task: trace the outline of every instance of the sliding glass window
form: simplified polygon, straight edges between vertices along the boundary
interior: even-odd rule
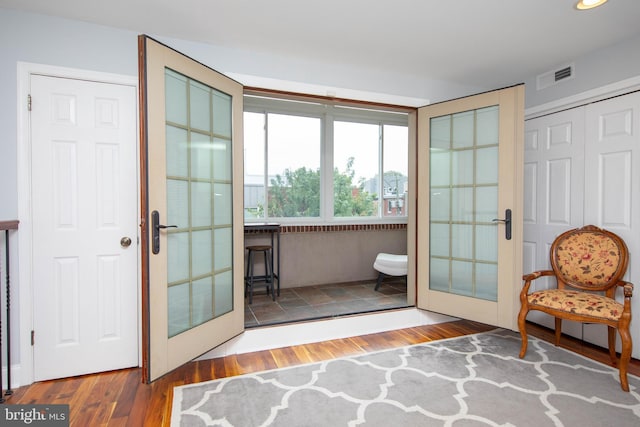
[[[287,223],[324,223],[354,221],[406,220],[408,183],[408,139],[407,114],[395,112],[346,107],[320,103],[245,96],[244,130],[245,148],[244,158],[245,174],[245,221],[277,221]]]

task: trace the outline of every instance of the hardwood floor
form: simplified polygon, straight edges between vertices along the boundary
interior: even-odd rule
[[[189,363],[150,385],[140,383],[140,369],[130,369],[42,382],[14,390],[14,394],[8,397],[6,404],[69,404],[71,426],[169,426],[173,387],[180,385],[264,370],[283,367],[431,341],[487,331],[494,327],[474,322],[461,320],[451,322],[315,343]],[[609,363],[608,354],[601,349],[568,337],[563,337],[562,346],[604,363]],[[549,341],[553,340],[553,332],[529,323],[528,330],[531,335]],[[630,374],[640,376],[640,361],[633,359],[629,369]]]

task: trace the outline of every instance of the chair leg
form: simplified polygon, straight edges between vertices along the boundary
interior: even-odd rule
[[[376,285],[374,289],[376,291],[378,290],[381,285],[382,281],[383,281],[384,275],[383,273],[379,272],[379,274],[377,280]]]
[[[608,326],[608,346],[610,358],[613,366],[617,366],[618,362],[615,348],[616,344],[616,330],[613,326]]]
[[[627,375],[627,370],[630,359],[631,360],[632,344],[631,336],[627,325],[627,327],[618,330],[620,334],[621,340],[621,354],[619,362],[619,373],[621,385],[622,389],[627,392],[629,391],[629,387]]]
[[[528,343],[527,333],[526,328],[526,318],[529,310],[526,305],[522,305],[518,317],[518,326],[521,337],[521,349],[519,354],[519,358],[524,358],[527,351]]]
[[[562,333],[562,319],[556,317],[555,320],[555,346],[559,346]]]

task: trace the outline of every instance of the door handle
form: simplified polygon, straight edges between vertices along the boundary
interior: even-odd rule
[[[512,234],[512,213],[511,209],[506,209],[505,212],[505,218],[503,219],[498,219],[496,218],[491,221],[496,222],[501,222],[505,224],[505,236],[506,240],[511,240]]]
[[[170,228],[177,228],[177,225],[163,225],[159,223],[159,213],[156,209],[152,213],[152,253],[157,255],[160,251],[160,230]]]

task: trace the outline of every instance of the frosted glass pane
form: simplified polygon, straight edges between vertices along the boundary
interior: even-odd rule
[[[192,80],[190,83],[190,125],[192,129],[197,129],[206,132],[211,132],[211,113],[210,92],[210,88]]]
[[[232,184],[214,184],[214,225],[230,225],[232,222]]]
[[[498,247],[497,236],[499,227],[495,224],[490,225],[476,225],[476,259],[479,260],[497,262]]]
[[[491,187],[478,187],[476,190],[476,220],[479,222],[490,222],[495,218],[499,218],[497,209],[498,205],[498,186],[493,186]]]
[[[233,283],[231,270],[215,276],[215,315],[216,317],[232,311],[233,307]]]
[[[437,290],[447,292],[449,291],[449,262],[450,261],[436,258],[431,258],[430,269],[430,277],[429,288],[432,290]]]
[[[192,232],[192,276],[197,276],[212,273],[212,253],[211,230],[204,230],[202,231],[196,231]]]
[[[472,147],[474,144],[474,112],[472,111],[453,114],[452,125],[453,129],[452,130],[453,135],[452,140],[452,148],[461,148]]]
[[[451,229],[452,237],[451,235],[452,257],[457,258],[466,258],[471,259],[473,255],[472,253],[473,245],[473,226],[469,225],[452,224]]]
[[[173,286],[168,288],[168,336],[171,337],[190,328],[189,297],[189,284],[184,284]]]
[[[473,296],[473,278],[472,280],[473,264],[470,262],[452,261],[452,283],[451,292],[462,295]]]
[[[432,221],[449,221],[450,217],[450,190],[445,188],[431,189],[431,200],[430,204],[431,218]]]
[[[232,161],[231,154],[231,141],[215,138],[213,145],[213,176],[215,180],[223,180],[230,181],[232,177],[231,168]]]
[[[232,264],[232,227],[215,229],[214,234],[215,251],[214,256],[214,267],[217,272],[222,269],[231,268]]]
[[[188,177],[188,156],[187,131],[182,129],[167,125],[166,128],[166,172],[168,176],[181,177]]]
[[[452,188],[452,208],[451,217],[452,221],[457,221],[472,222],[474,219],[474,202],[473,198],[474,192],[474,188]]]
[[[213,319],[213,285],[211,276],[207,277],[193,282],[192,318],[193,327],[194,326],[201,324],[209,320]]]
[[[452,185],[468,185],[473,184],[474,173],[473,150],[465,150],[463,151],[453,152],[452,170]]]
[[[209,136],[194,132],[191,132],[191,177],[209,180],[212,178],[212,150],[213,144],[212,144]]]
[[[167,236],[167,269],[168,279],[169,283],[186,280],[189,278],[189,246],[188,233],[184,232],[185,233],[169,233]]]
[[[213,132],[217,135],[229,138],[231,138],[232,121],[231,120],[231,103],[232,99],[229,95],[213,90]]]
[[[445,149],[447,150],[451,148],[451,116],[447,115],[442,117],[432,118],[430,121],[430,137],[431,149]]]
[[[477,149],[477,161],[476,182],[479,184],[497,184],[498,180],[498,147],[489,147],[491,148]]]
[[[212,205],[212,185],[208,182],[194,182],[191,184],[192,192],[191,200],[192,206],[192,226],[197,227],[208,226],[212,225],[212,217],[211,213]]]
[[[436,256],[449,257],[450,244],[449,225],[447,224],[432,224],[430,228],[430,252],[432,256]]]
[[[493,106],[477,110],[476,123],[476,145],[483,145],[498,144],[499,140],[499,110],[497,106]]]
[[[497,301],[497,265],[493,264],[476,264],[476,297],[492,301]]]
[[[431,150],[430,173],[431,187],[449,185],[450,183],[450,152],[443,152],[436,150]]]
[[[185,126],[187,125],[187,86],[186,77],[167,69],[165,72],[165,97],[166,99],[165,106],[166,121]]]
[[[166,220],[168,225],[176,225],[180,228],[188,227],[189,223],[188,186],[188,182],[169,179],[167,179],[167,218]],[[164,220],[160,218],[160,222],[164,224]]]

